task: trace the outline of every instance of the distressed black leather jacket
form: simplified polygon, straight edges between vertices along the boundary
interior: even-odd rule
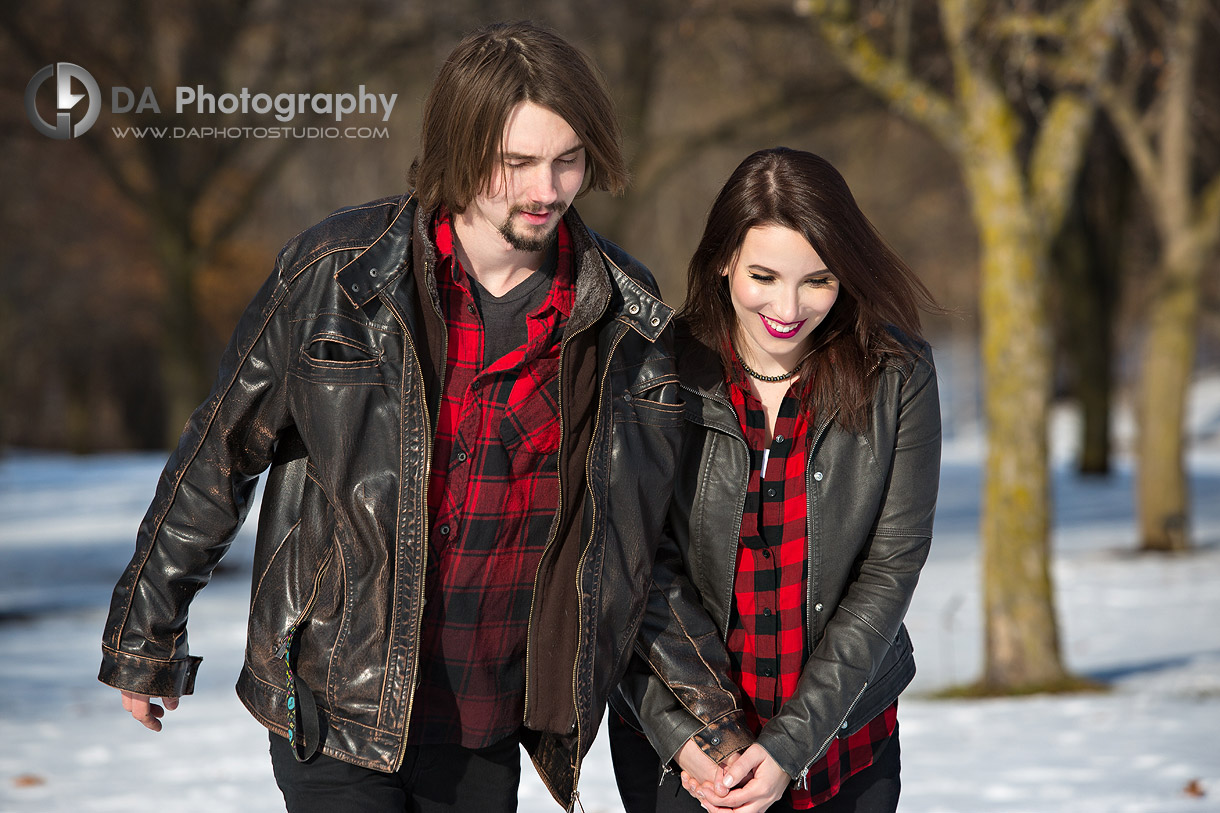
[[[798,784],[835,737],[853,733],[890,705],[915,674],[911,643],[902,621],[929,550],[939,475],[941,428],[937,384],[929,347],[922,343],[907,361],[883,364],[867,432],[857,435],[845,432],[826,415],[811,428],[807,469],[807,639],[811,648],[796,691],[756,739]],[[657,752],[669,761],[691,736],[717,762],[751,743],[737,686],[730,681],[725,643],[729,628],[739,533],[750,473],[749,451],[731,402],[718,356],[686,333],[679,322],[678,354],[688,436],[680,458],[666,535],[658,552],[653,587],[634,662],[611,705],[646,733]]]
[[[446,352],[446,334],[435,283],[436,252],[427,235],[430,216],[406,196],[342,210],[294,238],[280,253],[275,270],[241,318],[210,397],[193,415],[160,480],[153,502],[139,529],[135,555],[116,587],[104,634],[101,680],[115,687],[161,697],[191,694],[199,659],[187,650],[187,606],[221,559],[249,508],[257,475],[269,468],[257,535],[247,649],[237,690],[251,713],[271,731],[287,734],[284,638],[295,627],[291,656],[295,673],[311,687],[326,725],[322,750],[334,758],[388,772],[401,765],[419,664],[417,656],[428,540],[427,482]],[[593,233],[569,210],[576,274],[576,301],[560,347],[560,508],[536,576],[527,648],[524,742],[550,791],[565,807],[574,801],[581,758],[593,742],[606,699],[625,668],[643,611],[654,553],[668,501],[683,417],[668,326],[673,311],[661,302],[648,269]]]

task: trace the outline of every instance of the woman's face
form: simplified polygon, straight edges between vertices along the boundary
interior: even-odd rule
[[[812,331],[825,317],[837,299],[840,283],[801,233],[782,226],[766,225],[752,228],[746,235],[735,262],[727,271],[731,299],[737,319],[737,351],[751,368],[766,376],[787,372],[808,352]]]

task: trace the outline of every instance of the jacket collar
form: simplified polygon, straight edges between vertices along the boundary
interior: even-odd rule
[[[339,267],[334,276],[343,292],[355,307],[360,308],[376,297],[378,293],[397,278],[406,266],[409,255],[408,249],[416,207],[414,193],[403,196],[382,233],[368,246],[356,254],[350,261]]]
[[[609,254],[601,239],[587,228],[573,206],[569,208],[563,217],[571,235],[576,279],[576,301],[568,328],[569,332],[578,331],[598,321],[611,308],[616,319],[626,324],[649,341],[656,341],[672,319],[673,309],[629,275]],[[623,254],[620,259],[625,263],[631,259]]]
[[[599,240],[587,229],[574,207],[570,207],[563,217],[572,237],[574,264],[576,271],[576,300],[571,318],[570,330],[579,330],[595,323],[611,308],[615,309],[614,316],[650,341],[655,341],[672,319],[673,310],[622,269],[601,246]],[[405,270],[412,253],[409,249],[412,240],[418,241],[417,247],[429,267],[435,266],[436,250],[428,233],[432,213],[418,212],[414,193],[403,196],[384,230],[374,241],[335,272],[335,279],[354,306],[363,307]],[[429,282],[429,291],[435,288],[434,282]]]
[[[718,353],[690,331],[689,323],[680,316],[675,324],[675,337],[680,384],[685,388],[703,397],[710,397],[727,401],[729,396],[722,362]]]
[[[743,438],[739,423],[731,402],[722,362],[718,353],[692,334],[685,320],[679,317],[675,326],[675,340],[680,386],[699,397],[685,399],[685,416],[693,423]]]
[[[694,423],[744,438],[728,390],[722,362],[717,352],[692,335],[685,320],[679,317],[675,326],[676,356],[681,387],[700,397],[686,400],[685,416]],[[836,405],[828,415],[818,420],[816,426],[811,428],[818,439],[822,436],[825,428],[839,412]]]

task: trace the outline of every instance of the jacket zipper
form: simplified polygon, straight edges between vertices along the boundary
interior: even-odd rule
[[[813,444],[809,445],[805,475],[806,493],[806,520],[807,562],[813,559],[813,536],[811,522],[814,513],[812,503],[813,490],[810,481],[811,472],[815,455],[831,424],[841,408],[836,405],[821,423],[815,435]],[[810,575],[807,579],[806,615],[807,619],[806,625],[809,636],[808,645],[811,652],[814,645],[812,634],[813,630],[812,617],[808,612],[816,606],[814,595],[815,579]],[[876,359],[871,367],[867,375],[872,376],[881,365],[881,359]]]
[[[810,520],[813,514],[810,495],[813,493],[810,481],[812,465],[817,450],[839,410],[837,405],[822,422],[817,432],[813,443],[809,448],[809,455],[805,472],[807,500],[806,525],[806,535],[808,542],[807,557],[811,558],[813,541]],[[816,756],[807,763],[795,779],[795,787],[803,789],[808,789],[807,775],[810,768],[825,751],[831,742],[842,728],[869,685],[867,680],[848,707],[836,728],[823,743]],[[814,606],[814,579],[810,576],[807,580],[807,592],[806,607],[811,610]],[[876,360],[867,375],[872,375],[880,365],[880,360]],[[808,646],[813,647],[811,635]]]
[[[806,551],[807,563],[813,560],[813,529],[811,524],[814,513],[812,509],[813,491],[810,479],[816,452],[838,411],[837,406],[821,424],[814,438],[814,442],[807,449],[807,460],[805,474],[806,496],[806,517],[805,521],[807,546]],[[807,640],[806,645],[810,653],[814,645],[813,636],[813,615],[816,605],[814,600],[815,580],[812,573],[807,573],[806,582],[806,624]]]
[[[845,726],[847,719],[867,689],[870,684],[866,681],[843,715],[843,716],[836,728],[824,742],[815,755],[804,767],[795,779],[795,787],[807,790],[808,786],[807,774],[810,768],[825,752],[831,742]]]
[[[579,754],[582,725],[580,710],[574,701],[577,695],[576,676],[577,670],[574,662],[572,676],[572,694],[575,710],[578,753],[574,769],[572,807],[579,806],[578,784],[582,760]],[[580,637],[584,636],[583,609],[580,599],[580,582],[589,548],[585,549],[578,564],[576,591],[577,595],[577,625],[578,635],[577,658],[580,652]],[[615,338],[608,352],[606,364],[598,390],[598,398],[604,392],[611,368],[611,361],[621,341],[630,328],[624,327]],[[600,409],[595,409],[595,418],[590,448],[586,456],[586,474],[587,482],[592,483],[591,465],[593,454],[593,446],[598,436],[602,416]],[[598,519],[595,501],[590,501],[592,514],[590,525],[590,541],[596,536]]]
[[[563,407],[563,374],[568,346],[575,336],[592,328],[592,324],[575,333],[564,338],[561,343],[557,375],[559,379],[557,402],[560,420],[560,431],[556,465],[558,492],[556,515],[557,519],[545,545],[537,567],[531,595],[536,598],[541,566],[555,541],[559,524],[558,519],[563,515],[563,453],[567,431],[566,414]],[[528,715],[530,700],[530,670],[529,655],[532,647],[534,612],[534,602],[532,598],[527,623],[525,681],[523,703],[523,723]],[[600,410],[596,410],[593,438],[595,438],[600,418]],[[575,664],[573,664],[573,702],[575,707]],[[592,455],[592,444],[586,459],[586,472]],[[578,568],[577,592],[579,597],[579,566]],[[579,714],[577,714],[577,725],[579,737]],[[608,299],[603,305],[603,313],[608,303]],[[609,355],[606,370],[609,370]],[[577,605],[579,614],[580,604],[579,599]]]
[[[422,366],[419,361],[414,342],[407,328],[405,319],[388,295],[378,295],[397,321],[404,340],[403,368],[405,372],[408,356],[413,363],[421,391],[422,414],[427,415],[428,410]],[[413,679],[408,689],[404,720],[403,731],[394,765],[394,771],[401,767],[405,755],[407,738],[417,681]],[[416,645],[411,648],[409,673],[414,675],[418,668],[419,646],[422,624],[422,611],[416,614],[414,636]],[[430,472],[435,429],[433,425],[432,432],[425,439],[425,458],[424,463],[425,481],[422,493],[426,502],[427,477]],[[421,567],[417,586],[421,609],[424,599],[426,566]],[[423,529],[422,538],[426,545],[430,532],[428,512],[426,506],[421,513]],[[447,331],[441,344],[447,356]],[[400,429],[400,467],[404,456],[401,448],[402,433]],[[440,374],[440,390],[444,385],[444,370]],[[430,270],[425,261],[424,274]],[[400,490],[405,487],[405,483],[400,486]]]
[[[333,544],[323,559],[314,577],[311,593],[305,605],[284,633],[278,636],[274,642],[273,655],[275,659],[281,659],[287,656],[291,637],[293,633],[305,619],[308,615],[316,601],[320,586],[321,579],[328,569],[334,554]]]

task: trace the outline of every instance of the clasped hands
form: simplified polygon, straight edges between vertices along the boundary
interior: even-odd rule
[[[706,755],[692,739],[687,741],[676,757],[680,767],[682,786],[710,813],[762,813],[782,795],[791,778],[760,745],[754,743],[745,751],[732,755],[719,765]]]

